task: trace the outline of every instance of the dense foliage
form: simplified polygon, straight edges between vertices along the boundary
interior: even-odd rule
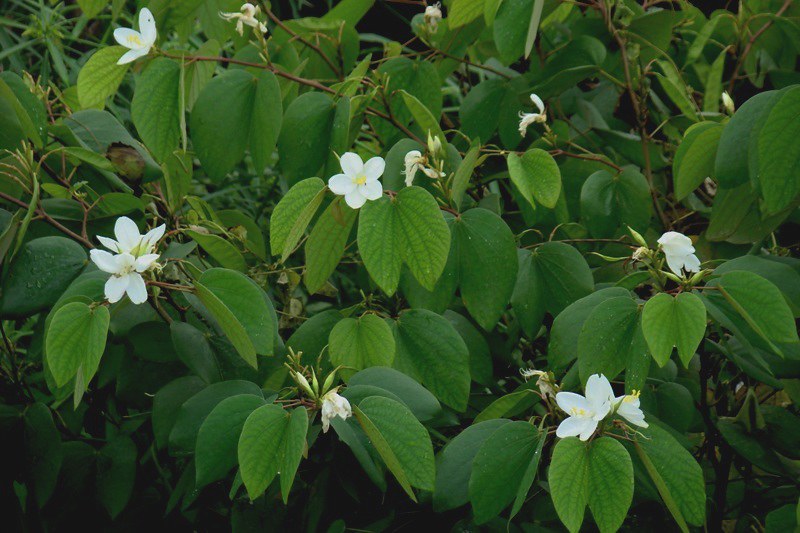
[[[789,0],[690,3],[680,0],[445,0],[443,5],[406,0],[253,3],[237,0],[0,0],[0,440],[0,502],[3,530],[187,530],[451,530],[532,531],[568,530],[795,531],[800,484],[800,260],[797,255],[800,194],[800,5]]]

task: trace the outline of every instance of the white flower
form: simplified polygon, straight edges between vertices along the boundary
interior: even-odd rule
[[[631,257],[634,262],[640,261],[644,258],[648,256],[650,251],[647,247],[643,246],[638,247],[633,253]]]
[[[329,179],[328,186],[334,194],[344,196],[347,205],[354,209],[360,208],[369,200],[378,200],[383,193],[383,187],[379,179],[385,170],[385,160],[380,157],[372,157],[365,164],[357,153],[347,152],[340,157],[340,163],[343,173],[335,175]]]
[[[732,115],[735,111],[735,105],[733,100],[726,90],[724,91],[721,96],[722,103],[724,108],[728,113]]]
[[[645,428],[650,425],[644,419],[644,414],[640,407],[640,399],[639,401],[640,392],[634,389],[630,395],[623,395],[614,399],[614,406],[618,414],[632,424]]]
[[[679,232],[669,231],[661,236],[657,241],[663,250],[670,270],[677,275],[682,275],[681,268],[688,272],[699,272],[700,268],[700,261],[694,253],[695,249],[692,244],[692,240]]]
[[[424,18],[425,24],[429,27],[432,32],[436,32],[438,28],[438,23],[443,17],[441,9],[441,2],[437,2],[434,4],[425,7]]]
[[[544,398],[551,397],[555,397],[556,393],[550,373],[545,371],[533,369],[520,369],[520,372],[524,379],[527,381],[534,377],[538,378],[536,383],[539,389],[541,394]]]
[[[532,124],[537,123],[542,123],[546,122],[547,118],[545,107],[543,101],[535,94],[531,94],[530,99],[537,108],[539,112],[537,113],[528,113],[520,112],[519,116],[521,120],[519,126],[520,136],[525,137],[527,128]]]
[[[232,13],[220,12],[219,14],[224,20],[229,21],[236,20],[236,31],[241,35],[243,35],[244,25],[246,25],[258,29],[262,34],[268,32],[266,25],[255,18],[260,14],[260,7],[249,3],[245,3],[240,8],[240,13]]]
[[[426,161],[419,150],[411,150],[405,155],[404,160],[405,168],[404,172],[406,186],[411,186],[416,172],[421,169]]]
[[[600,374],[596,374],[589,377],[586,386],[586,397],[570,392],[559,392],[556,396],[556,402],[561,409],[569,415],[557,428],[556,435],[560,438],[579,436],[580,440],[585,441],[589,439],[595,431],[599,422],[607,416],[611,409],[611,403],[614,398],[613,391],[609,382],[606,377]]]
[[[142,236],[133,220],[126,217],[120,217],[115,224],[115,232],[116,240],[101,236],[97,237],[104,246],[116,253],[116,255],[97,249],[90,250],[90,257],[99,269],[112,275],[105,284],[104,294],[110,303],[117,303],[126,293],[134,304],[140,304],[146,301],[147,295],[145,283],[141,274],[148,270],[158,266],[156,262],[160,255],[152,253],[156,244],[164,234],[165,226],[161,225]]]
[[[335,388],[324,395],[322,399],[321,417],[324,434],[328,431],[330,424],[330,420],[338,416],[344,420],[352,416],[351,406],[348,400],[344,397],[339,395]]]
[[[115,29],[113,35],[116,41],[122,46],[129,49],[126,53],[121,56],[117,63],[119,65],[127,64],[135,60],[148,54],[155,43],[157,36],[156,26],[154,18],[150,10],[144,7],[139,13],[139,32],[129,28],[119,28]]]

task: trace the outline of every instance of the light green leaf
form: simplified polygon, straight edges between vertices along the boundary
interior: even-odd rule
[[[92,108],[103,109],[106,98],[115,94],[128,69],[129,64],[117,65],[117,62],[128,49],[121,46],[111,46],[98,49],[83,66],[78,75],[77,89],[79,102],[83,109]]]
[[[304,274],[304,280],[309,293],[313,294],[321,288],[335,270],[344,253],[346,245],[358,212],[348,207],[343,201],[334,200],[318,218],[305,245],[306,270]]]
[[[589,449],[588,490],[588,504],[593,517],[601,532],[607,532],[612,533],[618,531],[627,516],[633,497],[634,487],[634,478],[633,465],[629,453],[620,442],[610,437],[601,437],[592,441]]]
[[[705,179],[714,175],[714,164],[718,143],[724,128],[721,124],[710,122],[701,122],[690,127],[686,132],[673,160],[673,175],[675,194],[676,198],[680,200],[687,196],[702,183]]]
[[[181,136],[181,120],[183,111],[180,107],[180,84],[181,68],[175,61],[165,58],[156,58],[138,79],[131,106],[131,117],[142,140],[157,160],[163,163],[178,146]]]
[[[758,134],[757,142],[758,160],[758,180],[764,200],[764,210],[767,215],[779,212],[791,203],[800,191],[800,143],[796,142],[800,134],[800,123],[797,119],[800,114],[800,87],[794,86],[780,95],[768,115]]]
[[[444,146],[448,142],[439,124],[439,119],[419,100],[414,96],[405,91],[401,90],[399,92],[406,106],[410,112],[416,124],[422,131],[425,136],[430,135],[438,138]]]
[[[507,163],[511,180],[530,205],[535,208],[534,198],[544,206],[551,209],[555,207],[561,192],[561,175],[557,164],[551,155],[542,149],[535,148],[527,151],[521,157],[512,152],[508,156]]]
[[[71,302],[60,307],[50,322],[45,343],[48,367],[58,387],[66,385],[81,370],[84,383],[88,383],[96,371],[105,348],[110,316],[108,308],[104,306],[92,308],[82,302]]]
[[[683,292],[674,297],[664,293],[657,294],[645,304],[642,316],[642,330],[653,357],[662,368],[669,359],[673,348],[677,346],[679,357],[686,367],[703,339],[706,328],[706,309],[699,297],[691,293]]]
[[[373,366],[390,366],[394,358],[395,352],[395,342],[390,328],[386,321],[374,314],[366,314],[357,319],[351,318],[344,318],[336,324],[330,334],[329,345],[331,363],[337,366],[342,365],[349,368],[345,372],[351,375],[352,369],[359,370]]]
[[[587,444],[574,437],[561,439],[554,447],[548,475],[551,496],[556,510],[560,519],[571,533],[577,533],[580,529],[583,522],[585,508],[589,501],[589,456]]]
[[[294,249],[299,241],[324,198],[325,184],[321,179],[315,177],[306,179],[297,183],[283,196],[274,209],[270,221],[270,246],[272,254],[281,256],[281,262],[285,261]]]
[[[247,270],[246,262],[240,251],[229,241],[217,235],[202,233],[192,230],[185,230],[185,233],[195,241],[215,260],[223,267],[242,272]]]
[[[241,357],[250,365],[254,368],[257,368],[257,357],[256,350],[251,339],[246,330],[229,308],[209,289],[204,286],[199,282],[195,282],[194,286],[197,293],[198,298],[216,320],[220,327]]]
[[[633,167],[626,167],[620,174],[614,175],[605,170],[596,172],[589,176],[581,189],[580,200],[581,217],[592,235],[599,238],[613,237],[617,229],[626,225],[641,232],[645,230],[652,214],[652,204],[649,186],[645,177]]]
[[[483,15],[485,0],[453,0],[450,6],[447,19],[450,28],[453,29],[463,26]]]

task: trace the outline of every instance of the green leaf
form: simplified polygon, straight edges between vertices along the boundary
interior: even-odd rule
[[[388,77],[386,84],[385,93],[390,96],[389,106],[391,115],[397,122],[406,125],[414,118],[420,120],[412,115],[412,111],[401,91],[410,95],[417,100],[419,105],[412,103],[421,115],[431,115],[422,119],[436,124],[433,128],[432,135],[438,134],[435,130],[439,128],[438,121],[442,111],[442,105],[441,78],[433,62],[420,60],[413,60],[406,57],[393,57],[382,63],[378,70],[379,74]],[[376,131],[389,142],[405,136],[393,123],[381,120],[375,123]],[[425,139],[428,133],[423,129],[420,133]],[[443,144],[445,139],[441,137]]]
[[[133,493],[136,475],[136,467],[138,456],[136,445],[129,436],[120,435],[108,441],[99,451],[97,458],[96,486],[98,498],[108,512],[112,519],[116,518],[127,506]]]
[[[410,112],[417,126],[421,129],[425,136],[429,135],[435,138],[438,137],[442,144],[446,144],[447,140],[443,133],[439,124],[439,119],[419,100],[414,96],[402,90],[399,91],[406,106]]]
[[[156,58],[138,79],[131,106],[131,117],[142,140],[157,160],[164,162],[177,147],[181,138],[181,121],[183,111],[180,106],[180,86],[181,68],[175,61],[165,58]]]
[[[21,452],[25,454],[14,459],[23,460],[31,491],[37,504],[41,507],[48,501],[56,488],[62,466],[64,452],[60,434],[54,423],[51,411],[44,403],[37,402],[28,406],[22,416],[23,446]],[[15,417],[19,417],[19,413],[14,413]]]
[[[97,50],[82,67],[78,75],[77,87],[78,99],[82,108],[103,108],[106,98],[115,94],[128,69],[129,64],[117,65],[117,62],[128,49],[121,46],[109,46]]]
[[[78,0],[77,2],[87,19],[92,19],[104,9],[109,3],[104,0]]]
[[[590,375],[597,373],[605,375],[609,380],[613,380],[621,371],[626,370],[626,380],[627,388],[641,389],[649,364],[649,356],[646,342],[642,333],[640,311],[639,307],[632,298],[626,296],[612,298],[601,303],[595,307],[586,319],[579,333],[577,355],[581,381],[585,382]]]
[[[333,125],[336,109],[336,105],[329,95],[312,91],[302,94],[291,102],[284,115],[284,122],[278,142],[278,147],[281,158],[281,167],[284,171],[291,186],[300,180],[317,175],[325,164],[331,151]]]
[[[335,7],[323,15],[322,20],[329,21],[327,20],[336,21],[341,20],[354,27],[358,23],[374,4],[375,0],[343,0],[337,3]]]
[[[517,275],[516,262],[516,245],[513,234],[502,218],[488,210],[479,208],[469,210],[451,221],[452,240],[450,253],[455,254],[457,275],[463,304],[480,326],[487,330],[492,329],[506,309],[512,294]]]
[[[288,502],[288,497],[298,468],[302,458],[307,449],[307,435],[309,418],[305,407],[298,407],[291,412],[290,419],[285,438],[283,454],[280,471],[280,484],[284,505]]]
[[[647,228],[652,212],[650,189],[645,177],[632,167],[626,167],[619,175],[613,175],[605,170],[596,172],[589,176],[582,188],[580,196],[581,216],[592,235],[599,238],[613,237],[617,229],[626,225],[642,233]]]
[[[60,307],[50,322],[45,343],[48,367],[59,387],[63,386],[80,372],[84,383],[88,384],[96,371],[105,348],[110,318],[108,307],[100,306],[93,309],[82,302],[71,302]]]
[[[220,328],[242,358],[253,368],[257,368],[257,353],[252,341],[247,331],[234,314],[214,292],[204,286],[199,282],[195,282],[194,285],[198,298],[218,323]]]
[[[496,419],[473,424],[455,436],[442,450],[437,457],[436,464],[436,483],[433,495],[433,505],[436,512],[441,512],[456,508],[469,502],[469,484],[475,457],[484,442],[500,427],[512,421],[505,419]]]
[[[30,240],[21,247],[10,266],[2,286],[0,301],[0,313],[4,317],[24,317],[44,310],[52,306],[73,280],[77,277],[87,264],[86,252],[81,245],[64,237],[50,236]]]
[[[447,20],[451,29],[457,28],[465,25],[482,16],[484,11],[485,0],[455,0],[451,3],[448,15]]]
[[[404,310],[397,319],[395,333],[397,352],[394,366],[405,372],[418,377],[420,381],[444,403],[460,412],[466,409],[470,383],[469,352],[460,335],[446,319],[430,311],[420,309]]]
[[[282,122],[282,104],[278,82],[271,72],[262,70],[256,75],[242,69],[231,69],[212,79],[203,89],[193,107],[191,117],[191,136],[196,153],[207,174],[216,181],[221,181],[244,156],[245,150],[249,147],[256,171],[260,174],[269,161],[280,131]]]
[[[264,260],[268,259],[266,246],[261,228],[254,219],[238,210],[233,209],[229,210],[221,210],[216,212],[219,219],[227,228],[234,228],[234,231],[244,229],[245,234],[244,237],[246,248],[260,259]]]
[[[462,203],[463,197],[467,189],[480,155],[480,149],[481,147],[479,142],[473,142],[455,173],[451,188],[451,200],[456,207],[460,207]]]
[[[554,447],[548,475],[551,496],[556,510],[560,519],[571,533],[575,533],[579,531],[583,522],[585,508],[590,498],[589,492],[590,464],[587,444],[574,437],[561,439]]]
[[[515,499],[524,481],[529,483],[524,489],[525,493],[533,480],[525,475],[530,464],[538,463],[539,455],[537,453],[540,435],[536,428],[528,422],[516,421],[502,425],[491,434],[480,447],[472,464],[472,472],[469,479],[469,497],[471,501],[476,523],[481,524],[487,522],[496,516]]]
[[[796,141],[800,133],[800,87],[795,86],[782,93],[772,107],[763,125],[758,133],[757,143],[758,163],[758,172],[757,177],[764,200],[764,211],[766,215],[775,214],[792,203],[800,190],[800,147]]]
[[[197,434],[195,457],[196,477],[196,486],[199,488],[225,477],[238,463],[237,450],[240,435],[245,421],[254,410],[266,404],[262,396],[243,394],[226,398],[216,405],[203,422]]]
[[[411,487],[415,487],[422,490],[433,491],[435,486],[435,466],[433,448],[427,431],[407,408],[396,401],[383,397],[376,396],[364,399],[358,406],[353,408],[354,414],[386,465],[412,500],[417,501]]]
[[[378,285],[389,295],[394,293],[399,282],[402,263],[406,264],[423,287],[431,291],[445,267],[450,246],[450,232],[433,196],[419,186],[405,187],[391,199],[385,196],[375,201],[367,202],[361,209],[358,231],[359,250],[367,270]]]
[[[686,132],[673,160],[673,175],[675,195],[678,200],[683,199],[704,182],[706,178],[714,175],[714,162],[720,137],[724,129],[721,124],[712,122],[701,122],[690,127]]]
[[[662,368],[670,358],[673,347],[677,347],[679,356],[683,364],[687,367],[704,336],[706,328],[706,309],[699,297],[691,293],[683,292],[674,297],[664,293],[657,294],[645,304],[642,316],[642,330],[653,357]]]
[[[357,319],[351,318],[344,318],[336,324],[330,334],[329,346],[331,363],[337,366],[341,365],[347,367],[347,373],[351,373],[351,369],[359,370],[372,366],[390,366],[395,356],[395,342],[390,328],[386,321],[374,314],[366,314]]]
[[[216,235],[202,233],[192,230],[185,230],[185,233],[194,240],[215,260],[223,267],[242,272],[247,271],[247,265],[245,260],[240,251],[232,244],[227,240]]]
[[[318,218],[305,245],[306,270],[304,274],[304,279],[306,287],[311,295],[321,289],[334,271],[342,258],[349,237],[358,212],[348,207],[343,201],[334,200]]]
[[[705,523],[705,513],[706,503],[705,484],[701,467],[691,454],[679,444],[671,434],[655,424],[651,424],[649,428],[638,430],[645,436],[636,440],[633,446],[669,510],[682,530],[689,532],[685,522],[700,527]]]
[[[285,261],[295,248],[322,201],[324,197],[325,185],[320,178],[309,178],[295,184],[280,200],[273,211],[270,221],[270,246],[272,255],[281,255],[281,262]]]
[[[511,299],[511,303],[524,331],[530,336],[534,336],[540,327],[545,311],[555,316],[562,312],[567,306],[591,293],[594,287],[594,281],[588,265],[582,255],[573,247],[567,244],[558,242],[548,242],[536,247],[533,251],[523,250],[518,251],[519,267],[517,279]]]
[[[522,387],[515,391],[497,398],[481,411],[475,418],[473,423],[479,423],[488,420],[510,417],[517,415],[529,408],[539,401],[540,397],[531,389]]]
[[[423,422],[429,421],[441,414],[442,408],[435,396],[416,381],[407,375],[392,368],[384,367],[371,367],[358,372],[349,379],[345,394],[357,387],[381,388],[391,394],[408,407],[417,419]]]
[[[593,517],[601,532],[615,532],[620,528],[625,520],[633,498],[634,486],[634,474],[632,461],[628,452],[620,442],[610,437],[601,437],[592,441],[589,450],[588,487],[588,504]]]
[[[550,154],[542,149],[535,148],[526,151],[521,157],[512,152],[508,155],[507,162],[511,180],[530,205],[535,208],[535,200],[549,209],[554,209],[561,192],[561,175],[558,165]]]
[[[730,271],[739,270],[749,271],[766,279],[778,287],[796,317],[800,316],[800,272],[782,261],[779,257],[769,255],[763,256],[746,255],[724,262],[715,269],[715,274],[723,274]]]
[[[164,448],[169,442],[170,433],[178,416],[179,411],[182,405],[207,385],[203,380],[196,376],[185,376],[176,379],[164,386],[154,395],[151,420],[156,448]]]
[[[527,0],[504,0],[500,5],[495,18],[493,28],[494,41],[502,61],[506,64],[510,64],[524,54],[526,41],[533,9],[534,2]]]

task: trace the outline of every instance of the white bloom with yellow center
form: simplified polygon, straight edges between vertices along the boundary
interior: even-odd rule
[[[544,103],[538,95],[534,94],[530,94],[530,99],[539,112],[537,113],[529,113],[519,112],[520,119],[519,130],[521,136],[525,137],[527,128],[532,124],[537,123],[544,123],[547,119],[546,111]]]
[[[120,217],[115,224],[115,236],[117,240],[105,237],[97,236],[101,243],[115,254],[102,250],[94,249],[89,252],[92,260],[99,269],[112,275],[106,283],[104,289],[105,295],[110,303],[117,303],[126,293],[134,304],[141,304],[147,300],[146,285],[141,274],[158,266],[157,261],[159,254],[152,253],[157,243],[164,234],[166,226],[162,225],[142,235],[135,223],[127,217]]]
[[[155,20],[150,10],[144,7],[139,13],[139,32],[130,28],[118,28],[114,30],[113,35],[116,41],[122,46],[129,49],[126,53],[121,56],[117,63],[119,65],[127,64],[135,60],[148,54],[155,43],[157,36]]]
[[[640,399],[639,401],[640,391],[633,389],[632,394],[616,397],[613,401],[616,413],[624,418],[630,423],[640,427],[646,428],[650,425],[644,419],[644,414],[640,407]]]
[[[683,275],[682,269],[688,272],[700,272],[700,262],[695,253],[695,249],[690,238],[678,232],[672,231],[668,231],[661,236],[657,241],[664,252],[668,266],[672,272],[679,276]]]
[[[597,428],[599,422],[607,416],[611,409],[614,396],[611,386],[607,378],[599,373],[589,377],[585,388],[586,396],[570,392],[560,392],[555,396],[558,407],[569,415],[557,428],[556,435],[560,438],[579,436],[580,440],[585,441],[589,439]]]
[[[340,157],[340,163],[343,173],[335,175],[329,179],[328,186],[333,193],[345,197],[345,201],[350,208],[357,209],[363,206],[367,200],[378,200],[383,193],[383,187],[379,179],[385,170],[385,160],[380,157],[372,157],[365,164],[357,153],[347,152]]]
[[[268,30],[265,24],[261,22],[256,18],[260,13],[260,7],[249,3],[245,3],[240,8],[240,13],[234,13],[220,12],[219,14],[224,20],[229,21],[236,20],[236,31],[243,36],[244,26],[245,25],[258,29],[262,34],[267,32]]]
[[[330,421],[337,416],[344,420],[352,416],[352,410],[349,401],[344,397],[338,394],[337,389],[333,389],[322,397],[321,418],[323,430],[325,434],[328,430],[330,425]]]

